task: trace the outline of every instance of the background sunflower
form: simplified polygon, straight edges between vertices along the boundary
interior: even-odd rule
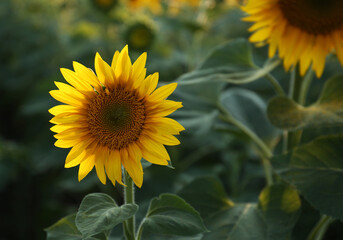
[[[299,63],[301,76],[311,67],[315,71],[318,78],[322,75],[325,66],[326,56],[335,49],[338,58],[343,66],[343,16],[342,18],[343,5],[342,1],[330,1],[326,2],[322,1],[294,0],[273,0],[259,1],[251,0],[242,8],[249,16],[244,18],[244,21],[255,22],[248,30],[255,33],[250,38],[250,42],[265,43],[269,44],[269,57],[272,57],[278,49],[278,54],[283,60],[286,71],[291,67]]]

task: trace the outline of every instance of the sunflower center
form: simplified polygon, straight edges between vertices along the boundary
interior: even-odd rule
[[[331,33],[334,31],[343,27],[343,1],[341,0],[279,0],[279,5],[282,12],[284,16],[291,25],[311,34],[318,35],[326,35]]]
[[[131,143],[137,140],[142,130],[145,120],[145,108],[144,101],[139,99],[135,91],[129,91],[121,87],[117,87],[108,93],[101,93],[92,100],[88,108],[88,124],[90,132],[94,138],[98,141],[98,143],[111,149],[119,149],[127,147]]]

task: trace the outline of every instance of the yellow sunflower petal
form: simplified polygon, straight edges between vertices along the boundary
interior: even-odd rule
[[[170,118],[163,118],[157,117],[155,118],[148,118],[146,121],[147,125],[151,124],[149,127],[154,127],[158,129],[159,129],[160,132],[162,132],[174,135],[177,134],[182,131],[185,130],[183,126],[176,121]]]
[[[95,154],[87,156],[81,163],[80,163],[78,175],[78,180],[80,181],[86,176],[87,176],[90,171],[94,168],[95,160]]]
[[[71,140],[83,137],[84,136],[89,134],[89,129],[87,128],[81,129],[83,128],[71,128],[73,129],[68,129],[62,132],[56,134],[53,136],[57,139],[67,140]]]
[[[70,168],[79,165],[82,160],[86,157],[86,153],[85,149],[94,141],[91,139],[89,139],[84,142],[81,142],[79,143],[74,146],[73,147],[68,154],[65,163],[65,168]]]
[[[141,188],[143,181],[143,169],[140,161],[136,161],[130,157],[129,158],[128,153],[126,149],[121,149],[120,152],[120,154],[122,158],[122,162],[124,167],[130,176],[137,187]]]
[[[55,116],[59,114],[68,112],[75,113],[79,112],[79,109],[76,107],[69,105],[58,105],[54,107],[53,106],[50,110],[49,108],[49,113],[50,113]]]
[[[126,45],[120,53],[116,64],[115,72],[115,76],[119,79],[124,83],[128,80],[131,73],[132,66],[131,61],[128,55],[128,46]]]
[[[70,148],[76,145],[82,141],[82,139],[65,140],[62,140],[60,139],[56,141],[54,145],[57,147],[62,148]]]
[[[172,113],[178,109],[182,107],[182,103],[169,100],[163,100],[163,102],[156,107],[147,111],[149,111],[149,115],[156,117],[163,117],[168,115]]]
[[[78,122],[85,120],[85,117],[82,115],[73,114],[61,116],[63,114],[59,114],[51,119],[50,122],[56,124],[64,124],[75,123],[76,121],[80,121]]]
[[[96,152],[95,154],[97,157],[95,161],[95,166],[97,175],[100,181],[104,184],[106,184],[106,178],[105,167],[105,163],[107,160],[107,154],[104,150],[103,148],[99,148]]]
[[[95,67],[96,73],[100,82],[106,86],[110,85],[113,83],[114,79],[114,74],[112,68],[103,60],[98,52],[96,53],[95,62]]]
[[[173,93],[177,86],[177,83],[172,83],[161,87],[157,89],[149,96],[149,100],[152,101],[158,101],[166,99],[171,93]]]
[[[168,165],[168,161],[165,159],[163,159],[163,157],[156,155],[147,149],[143,146],[141,148],[142,155],[144,159],[153,164],[161,165],[165,166]]]
[[[122,166],[121,168],[122,162],[121,157],[119,151],[117,150],[110,150],[108,158],[105,167],[106,165],[106,171],[108,175],[109,178],[113,184],[114,186],[116,181],[123,185],[125,184],[122,181]]]
[[[159,143],[152,139],[148,136],[143,133],[138,142],[142,144],[141,145],[146,147],[147,148],[152,152],[157,154],[161,156],[165,159],[170,160],[170,157],[168,153],[163,145],[164,144]]]
[[[74,61],[73,64],[74,69],[80,79],[81,79],[86,83],[82,86],[87,90],[91,91],[93,90],[92,87],[93,87],[99,92],[102,88],[101,84],[99,80],[91,69],[88,68],[79,63]]]
[[[115,67],[116,67],[119,55],[119,51],[115,51],[115,53],[112,59],[111,67],[113,71],[114,73],[115,71]]]
[[[132,74],[132,78],[136,79],[137,78],[138,78],[145,69],[146,62],[147,58],[147,53],[145,52],[142,54],[141,54],[133,64],[132,68],[133,68]]]
[[[57,86],[60,91],[76,99],[79,99],[81,101],[86,101],[87,99],[87,95],[84,94],[79,91],[71,86],[67,84],[60,82],[54,81],[55,85]]]
[[[48,93],[52,96],[52,97],[61,102],[64,103],[71,105],[75,107],[85,108],[84,102],[79,100],[79,99],[73,97],[64,93],[59,90],[53,90]]]

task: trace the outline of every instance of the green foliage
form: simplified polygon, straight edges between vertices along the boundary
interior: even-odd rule
[[[282,129],[293,130],[314,127],[325,127],[341,125],[343,124],[343,97],[342,93],[343,89],[343,75],[339,75],[327,80],[319,98],[315,103],[307,107],[304,107],[298,104],[294,101],[286,97],[277,97],[271,100],[267,110],[269,119],[273,125]]]
[[[181,198],[176,195],[172,194],[163,194],[156,198],[152,199],[146,216],[142,222],[143,235],[143,239],[151,239],[151,235],[170,236],[193,236],[207,231],[198,212],[191,206]],[[180,239],[175,237],[172,239]],[[145,232],[149,232],[145,235],[144,234]]]
[[[311,142],[297,148],[283,155],[274,157],[271,161],[276,173],[282,177],[286,181],[292,184],[299,190],[300,194],[306,198],[306,200],[322,213],[339,219],[343,221],[343,210],[341,206],[343,199],[340,189],[343,187],[343,162],[342,158],[343,154],[343,138],[342,134],[337,136],[330,136],[318,138]]]
[[[138,206],[134,204],[126,204],[118,207],[114,200],[109,196],[105,194],[99,193],[93,193],[86,196],[81,203],[80,207],[77,213],[75,222],[78,229],[82,234],[86,238],[95,235],[99,233],[105,233],[109,234],[112,228],[135,215],[138,209]]]
[[[244,89],[238,88],[231,88],[226,90],[221,93],[220,100],[221,105],[233,118],[237,120],[259,136],[263,140],[268,143],[272,143],[273,140],[279,135],[279,131],[269,123],[266,114],[267,104],[262,98],[252,91]],[[243,109],[242,106],[246,106]]]
[[[77,228],[75,224],[75,222],[76,214],[73,214],[61,219],[56,223],[45,230],[47,233],[47,240],[62,240],[60,239],[69,240],[106,240],[107,238],[104,234],[100,234],[96,236],[84,238],[81,233]]]
[[[235,240],[244,239],[251,240],[249,239],[273,240],[290,239],[291,233],[299,215],[301,203],[297,191],[289,186],[282,184],[273,185],[264,189],[260,194],[258,203],[247,203],[249,204],[234,203],[227,197],[223,187],[219,181],[210,177],[206,177],[197,179],[187,185],[180,191],[180,195],[193,205],[201,213],[210,232],[204,234],[203,239],[229,239]]]
[[[264,66],[260,68],[254,63],[251,44],[246,39],[235,39],[214,49],[212,53],[208,56],[199,68],[192,72],[182,75],[178,80],[180,83],[185,85],[190,84],[197,84],[203,82],[222,82],[236,84],[246,84],[257,80],[264,76],[278,66],[280,62],[278,59],[270,59],[265,62]]]

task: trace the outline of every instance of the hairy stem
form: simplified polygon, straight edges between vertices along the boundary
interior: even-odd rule
[[[323,215],[319,221],[317,223],[309,235],[307,239],[308,240],[320,240],[323,238],[326,231],[329,226],[334,220],[334,219],[328,216],[324,215]]]
[[[124,170],[124,182],[126,186],[125,188],[124,186],[124,192],[125,204],[134,204],[135,202],[134,189],[134,185],[132,180],[128,173]],[[132,217],[124,222],[124,232],[126,239],[127,240],[135,240],[135,216]]]

